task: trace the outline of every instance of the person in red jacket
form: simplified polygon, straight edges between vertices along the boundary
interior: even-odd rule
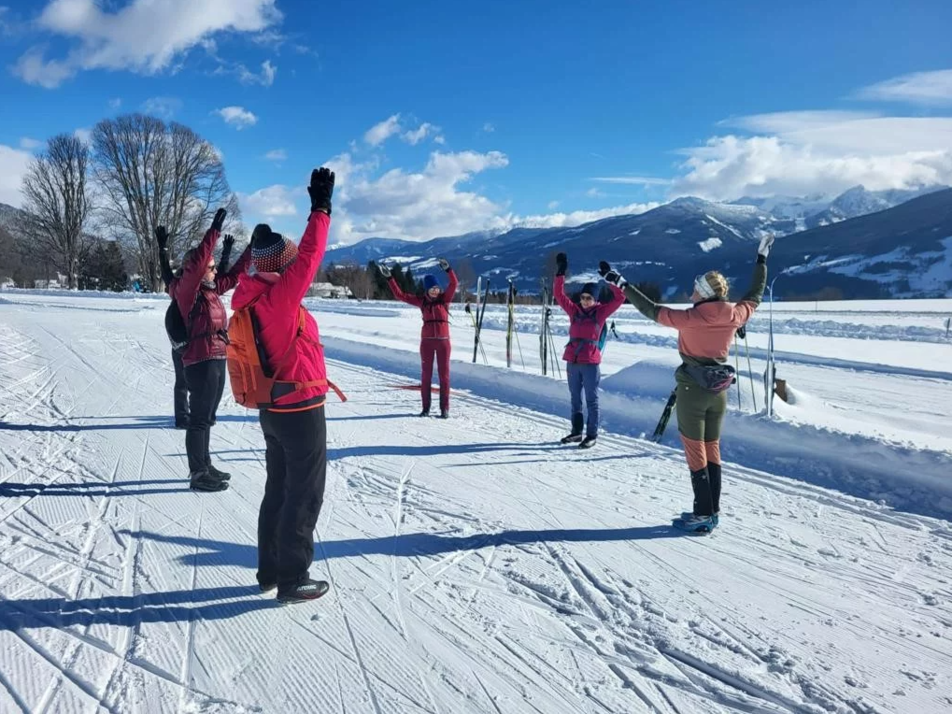
[[[419,416],[424,417],[429,416],[431,405],[431,391],[434,357],[438,363],[440,390],[440,418],[449,418],[450,394],[450,361],[451,347],[448,309],[455,295],[458,285],[458,278],[446,259],[440,257],[439,265],[448,275],[449,283],[445,294],[432,275],[424,275],[424,295],[420,297],[405,294],[392,276],[390,269],[382,264],[378,266],[383,276],[388,279],[389,286],[396,299],[421,309],[423,320],[420,349],[422,366],[421,383],[422,410]]]
[[[179,309],[188,329],[189,340],[181,354],[189,396],[189,419],[186,434],[186,449],[189,466],[190,489],[200,491],[218,491],[227,489],[230,475],[216,468],[211,462],[209,449],[210,433],[223,393],[226,373],[227,313],[219,296],[233,289],[250,262],[250,244],[227,275],[218,275],[214,252],[226,215],[225,209],[219,209],[210,228],[199,245],[185,253],[181,277],[172,280],[168,290]]]
[[[597,285],[589,282],[583,286],[580,296],[580,304],[574,303],[565,293],[565,275],[568,265],[566,253],[558,253],[557,258],[557,271],[554,283],[554,295],[560,306],[570,317],[569,340],[562,358],[567,362],[567,374],[571,397],[571,410],[572,432],[561,440],[562,444],[579,443],[580,448],[590,448],[596,444],[599,421],[598,386],[600,379],[601,352],[599,346],[601,331],[606,321],[625,301],[625,294],[617,286],[609,285],[614,297],[611,302],[604,304],[597,302]],[[588,412],[587,427],[583,438],[583,428],[586,424],[582,408],[582,397],[583,389]]]
[[[261,360],[277,381],[298,383],[275,385],[271,406],[259,412],[259,421],[265,438],[267,479],[258,517],[258,583],[263,593],[276,588],[278,601],[296,604],[321,597],[329,588],[328,582],[311,580],[308,570],[313,559],[315,526],[323,503],[327,455],[324,405],[328,384],[317,322],[305,309],[301,328],[302,303],[326,252],[335,175],[326,168],[312,171],[310,184],[311,212],[299,247],[262,223],[254,229],[252,241],[253,274],[243,275],[231,303],[234,310],[250,308],[261,350]]]

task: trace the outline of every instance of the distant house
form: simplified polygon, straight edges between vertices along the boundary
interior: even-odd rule
[[[16,287],[15,281],[9,277],[0,277],[0,290],[5,289],[11,289]]]
[[[328,299],[347,299],[353,297],[353,293],[348,287],[335,285],[326,283],[313,283],[308,292],[308,297],[316,297]]]
[[[68,285],[68,276],[57,273],[56,279],[46,280],[34,280],[34,289],[40,289],[49,290],[66,289]]]

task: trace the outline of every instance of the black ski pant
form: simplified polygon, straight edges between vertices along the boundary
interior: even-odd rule
[[[185,373],[189,397],[189,422],[186,434],[186,447],[190,473],[205,471],[210,464],[209,446],[210,440],[210,430],[223,394],[227,366],[225,359],[212,359],[185,367]]]
[[[325,412],[322,406],[314,409],[288,413],[260,411],[259,420],[265,438],[267,478],[258,521],[258,582],[263,585],[278,583],[279,590],[292,587],[307,578],[314,551],[314,531],[323,501],[325,487],[327,454]]]
[[[182,351],[173,349],[172,352],[172,358],[175,374],[175,381],[173,390],[174,400],[174,415],[176,426],[188,423],[189,416],[188,393],[185,372],[185,368],[182,359]]]

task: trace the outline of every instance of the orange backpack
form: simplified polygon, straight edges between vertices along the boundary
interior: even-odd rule
[[[305,382],[278,380],[271,376],[279,372],[293,353],[296,342],[304,332],[306,312],[304,306],[299,306],[298,327],[286,352],[275,364],[272,370],[267,370],[263,363],[267,361],[258,337],[254,316],[251,311],[254,302],[234,312],[228,327],[227,363],[233,395],[238,404],[251,409],[266,409],[272,406],[275,399],[274,388],[280,386],[281,397],[313,387],[329,386],[343,402],[347,400],[346,396],[332,383],[327,380],[317,380]]]

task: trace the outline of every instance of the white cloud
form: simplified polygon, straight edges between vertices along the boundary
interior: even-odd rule
[[[387,119],[377,124],[367,131],[364,136],[364,141],[368,144],[375,147],[379,146],[392,136],[397,134],[401,131],[400,120],[400,114],[394,114]]]
[[[868,86],[858,91],[855,96],[860,99],[903,102],[914,104],[935,105],[952,104],[952,69],[912,73]]]
[[[248,70],[244,65],[239,65],[237,69],[240,81],[245,84],[259,84],[266,87],[272,86],[275,80],[277,68],[268,60],[261,64],[261,73],[257,74]]]
[[[251,194],[238,194],[239,203],[243,214],[249,217],[268,219],[297,215],[296,199],[300,197],[302,190],[291,189],[287,186],[278,184],[261,189]]]
[[[585,195],[590,198],[600,198],[605,197],[606,193],[605,195],[599,188],[593,187],[586,191]]]
[[[270,151],[266,153],[264,158],[270,161],[277,162],[281,162],[287,160],[287,154],[286,150],[282,149],[276,149]]]
[[[393,169],[376,178],[372,177],[378,165],[374,162],[355,163],[350,154],[343,154],[326,163],[337,173],[339,191],[335,193],[334,231],[337,241],[348,243],[374,236],[419,240],[505,226],[507,220],[500,215],[503,208],[479,193],[461,190],[461,186],[483,171],[508,166],[508,158],[500,152],[479,153],[467,151],[458,153],[432,153],[424,169],[416,173]]]
[[[79,128],[74,131],[74,136],[87,145],[91,143],[91,138],[92,130],[88,128]]]
[[[44,142],[27,137],[22,137],[19,143],[20,148],[26,151],[32,151],[44,145]]]
[[[445,139],[438,133],[441,131],[439,127],[427,122],[422,124],[415,130],[410,130],[403,133],[400,137],[407,143],[414,146],[418,144],[429,136],[433,136],[434,142],[438,144],[445,144]]]
[[[492,123],[486,122],[483,126],[482,130],[486,133],[491,133],[495,132],[495,127]]]
[[[256,115],[240,106],[230,106],[215,110],[214,113],[218,115],[227,123],[233,126],[239,131],[247,127],[255,125],[258,120]]]
[[[182,101],[176,98],[168,97],[155,97],[147,99],[142,105],[141,108],[144,113],[166,120],[171,119],[182,107]]]
[[[45,59],[46,47],[41,45],[30,49],[20,58],[14,69],[15,74],[28,83],[52,88],[81,71],[94,69],[125,70],[152,75],[175,66],[189,50],[206,42],[219,32],[259,33],[280,22],[282,17],[273,0],[165,0],[134,0],[114,11],[104,10],[97,0],[50,0],[37,21],[38,28],[55,35],[76,41],[63,59]]]
[[[109,101],[109,107],[114,110],[116,110],[120,108],[122,104],[122,98],[114,98]]]
[[[21,191],[22,180],[28,169],[29,164],[33,155],[28,151],[19,150],[5,145],[0,145],[0,203],[4,203],[18,207],[22,207],[23,199]]]
[[[550,202],[547,206],[549,210],[554,210],[559,207],[560,203],[559,201],[554,200]]]
[[[672,180],[654,177],[632,176],[620,176],[618,177],[594,177],[588,180],[592,181],[620,185],[639,185],[643,186],[652,185],[669,185]]]
[[[519,227],[542,228],[572,227],[599,220],[622,215],[636,215],[656,208],[662,204],[655,202],[636,203],[588,211],[581,210],[572,212],[525,216],[526,217],[512,216],[506,217],[507,228]]]

